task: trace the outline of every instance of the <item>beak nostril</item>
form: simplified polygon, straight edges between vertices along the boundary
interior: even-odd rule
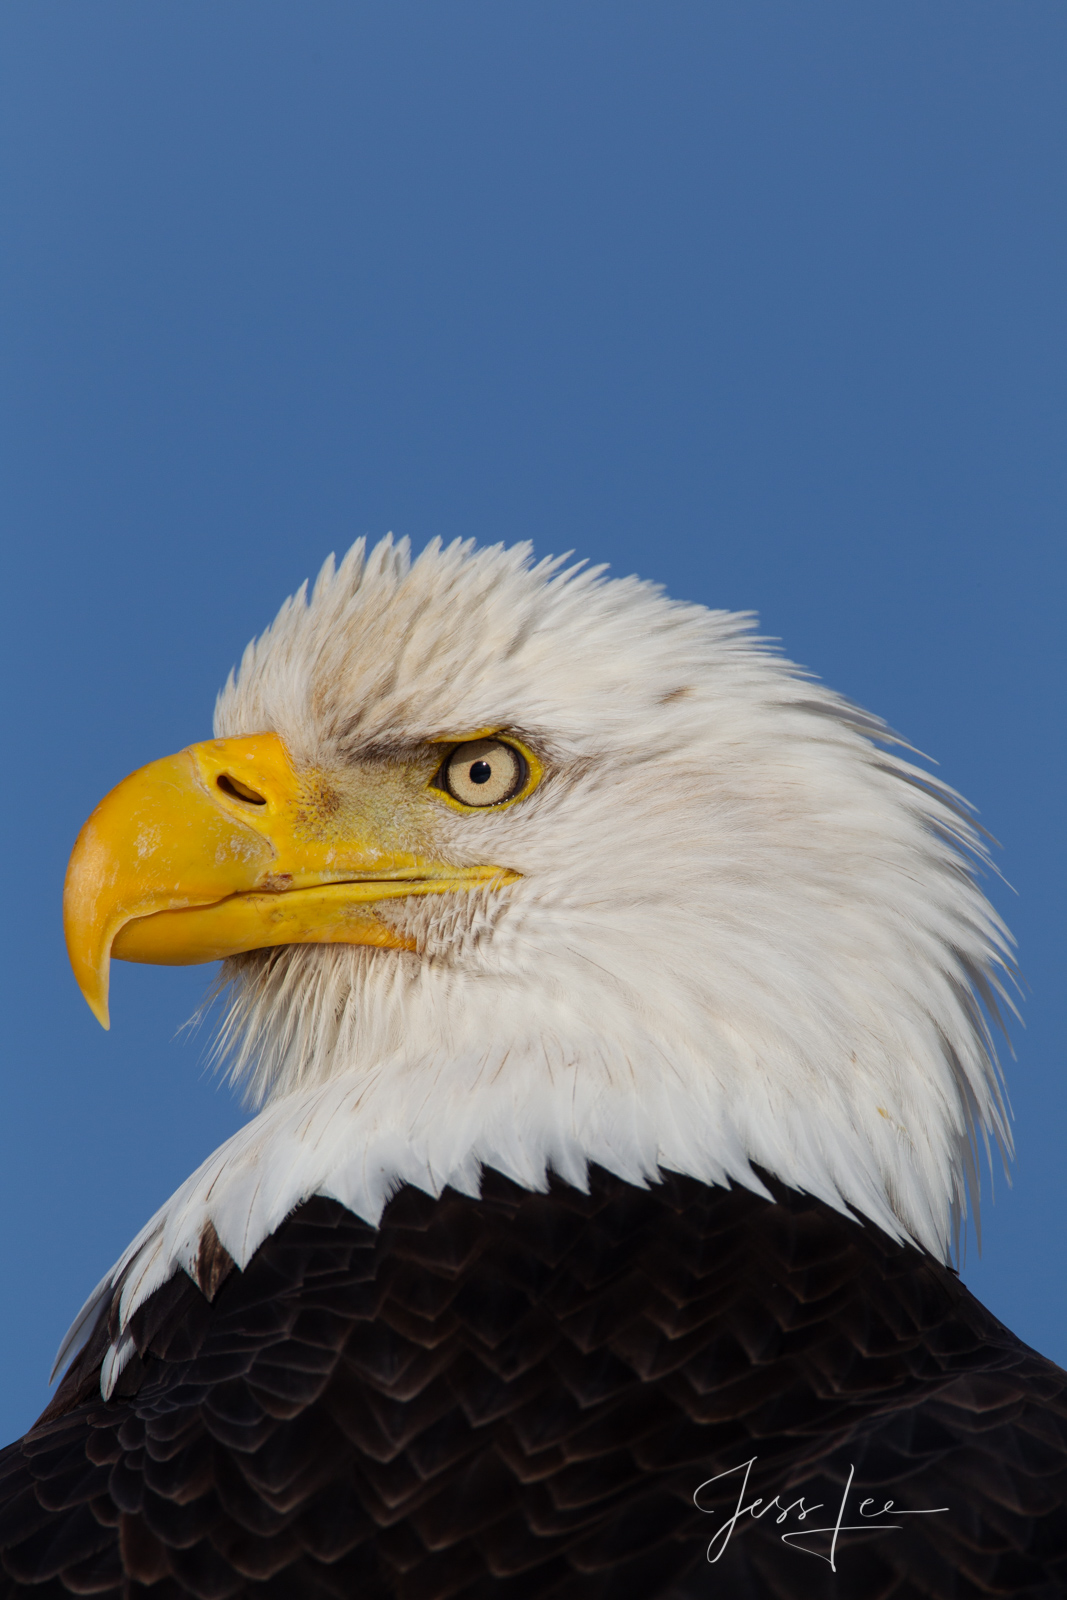
[[[236,799],[259,806],[266,804],[266,798],[258,792],[230,775],[224,773],[217,776],[217,786],[232,799]]]

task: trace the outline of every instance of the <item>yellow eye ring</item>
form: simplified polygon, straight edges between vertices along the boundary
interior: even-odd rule
[[[492,728],[471,733],[462,738],[433,741],[451,746],[434,776],[431,787],[436,797],[442,799],[453,809],[467,815],[484,811],[500,811],[528,797],[542,780],[544,769],[536,754],[511,734],[501,734]],[[512,757],[515,766],[500,776],[492,771],[492,746],[497,746]],[[461,770],[450,775],[450,768],[460,752],[469,752],[472,757],[470,781],[465,781]],[[512,772],[514,776],[513,786],[505,788],[499,799],[491,798],[495,787],[505,783]],[[470,803],[455,791],[457,787],[473,796]],[[484,783],[486,798],[482,799],[479,792]]]

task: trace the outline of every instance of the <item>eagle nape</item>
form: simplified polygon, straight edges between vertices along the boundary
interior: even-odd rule
[[[368,553],[362,542],[287,603],[220,694],[214,737],[123,779],[86,822],[70,860],[63,913],[75,979],[105,1027],[111,959],[176,964],[223,960],[222,1047],[257,1111],[147,1223],[84,1306],[60,1350],[56,1396],[30,1432],[0,1455],[0,1596],[409,1600],[859,1600],[1052,1600],[1067,1591],[1067,1374],[1023,1345],[967,1292],[949,1262],[978,1200],[977,1149],[1012,1142],[988,1015],[1011,1001],[1012,939],[976,883],[984,848],[965,801],[914,765],[884,725],[807,677],[753,634],[751,617],[668,601],[654,586],[506,548],[432,544],[416,559],[388,538]]]

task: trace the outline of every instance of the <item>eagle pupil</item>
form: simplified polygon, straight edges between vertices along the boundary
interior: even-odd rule
[[[492,774],[491,765],[486,761],[480,760],[473,763],[469,770],[469,777],[471,782],[481,785],[489,781]]]

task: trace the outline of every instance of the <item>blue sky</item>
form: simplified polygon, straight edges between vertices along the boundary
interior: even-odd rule
[[[151,1212],[244,1115],[205,1068],[210,1032],[185,1030],[211,971],[117,967],[109,1035],[94,1023],[65,966],[59,907],[67,853],[88,810],[127,770],[209,734],[214,693],[247,640],[326,555],[362,534],[531,541],[663,581],[675,596],[755,611],[791,656],[907,734],[974,803],[1002,846],[989,892],[1017,932],[1028,993],[1008,1070],[1019,1152],[1012,1189],[999,1177],[965,1281],[1024,1338],[1065,1362],[1063,669],[1067,12],[1056,3],[830,3],[430,0],[408,3],[10,0],[0,13],[0,180],[7,241],[0,270],[7,898],[0,1194],[6,1314],[0,1326],[0,1432],[19,1433],[43,1405],[51,1353],[83,1297]]]

